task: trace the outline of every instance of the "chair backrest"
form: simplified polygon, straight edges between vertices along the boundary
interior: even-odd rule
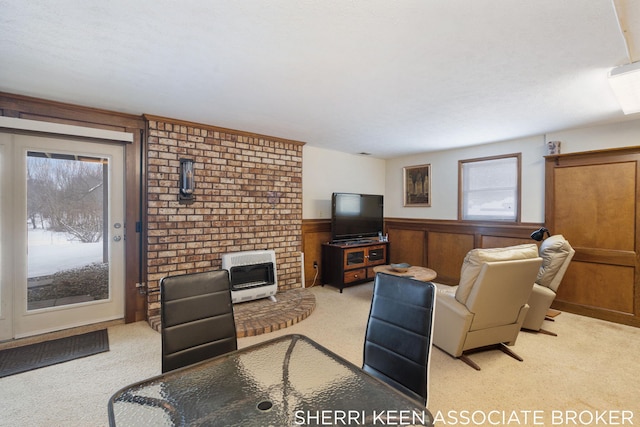
[[[166,372],[238,349],[228,270],[219,270],[210,272],[198,273],[167,277],[163,278],[160,283],[161,295],[162,352],[162,373]]]
[[[455,295],[456,300],[465,306],[469,296],[485,263],[492,262],[534,258],[538,257],[538,249],[537,245],[532,243],[506,247],[490,248],[476,248],[469,251],[466,255],[461,268],[460,279]]]
[[[538,257],[534,258],[484,263],[467,299],[466,305],[469,311],[475,313],[469,330],[472,331],[516,323],[520,317],[522,309],[526,305],[532,290],[542,259]]]
[[[404,277],[379,273],[375,276],[372,302],[365,336],[363,369],[369,373],[425,405],[428,399],[428,376],[433,330],[433,323],[435,300],[435,285],[429,282],[424,282]]]
[[[575,251],[566,239],[561,234],[551,236],[543,241],[539,249],[539,254],[543,261],[538,274],[536,281],[539,285],[544,286],[556,292],[565,273],[575,253]]]

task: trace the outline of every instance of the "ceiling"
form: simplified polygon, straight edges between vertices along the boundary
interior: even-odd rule
[[[606,79],[611,67],[639,60],[640,2],[633,0],[398,0],[235,0],[82,0],[0,0],[0,91],[134,114],[144,113],[302,141],[312,146],[352,153],[370,153],[373,157],[386,158],[530,136],[597,123],[625,119]]]

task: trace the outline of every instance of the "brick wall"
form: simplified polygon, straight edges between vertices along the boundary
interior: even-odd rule
[[[159,280],[164,276],[220,269],[222,253],[252,250],[274,249],[276,253],[279,290],[301,287],[300,255],[302,248],[302,143],[195,124],[172,121],[168,119],[148,117],[147,187],[148,195],[148,217],[147,275],[149,290],[148,317],[159,315]],[[178,204],[179,158],[194,159],[196,201],[191,204]]]

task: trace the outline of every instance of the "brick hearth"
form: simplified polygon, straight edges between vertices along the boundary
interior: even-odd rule
[[[237,337],[239,338],[264,334],[291,326],[307,318],[315,308],[315,296],[305,288],[297,288],[276,293],[276,303],[267,298],[234,304],[234,314]],[[158,331],[161,329],[160,316],[155,316],[148,320],[152,328]]]

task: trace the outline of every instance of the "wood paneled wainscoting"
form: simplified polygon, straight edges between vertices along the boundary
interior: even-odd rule
[[[530,233],[542,226],[538,224],[496,224],[472,223],[456,221],[387,218],[385,222],[385,227],[389,237],[390,263],[406,262],[412,265],[424,266],[436,271],[438,275],[436,281],[443,284],[456,285],[460,278],[460,271],[464,258],[468,251],[475,248],[483,248],[502,247],[536,242],[530,238]]]
[[[467,252],[474,248],[502,247],[526,243],[537,243],[530,238],[530,233],[542,226],[541,224],[496,224],[472,223],[457,221],[385,218],[385,229],[389,236],[389,263],[405,262],[412,265],[428,267],[436,271],[438,275],[436,282],[453,285],[458,283],[463,260]],[[316,220],[303,220],[303,250],[305,254],[305,286],[312,286],[316,271],[313,266],[314,261],[318,263],[318,274],[315,284],[319,284],[322,269],[321,260],[321,245],[331,239],[330,219],[320,219]]]

